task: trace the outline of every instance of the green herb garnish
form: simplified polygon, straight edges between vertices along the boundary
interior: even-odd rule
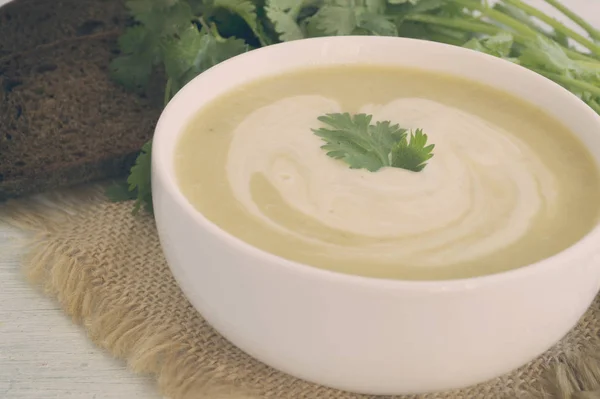
[[[377,122],[371,125],[372,115],[360,114],[352,116],[348,113],[333,113],[317,118],[322,122],[330,127],[328,128],[313,129],[314,133],[326,142],[321,148],[327,151],[327,155],[333,158],[343,160],[353,169],[365,169],[374,172],[383,167],[393,167],[405,169],[416,172],[421,171],[432,156],[433,144],[427,145],[427,135],[423,133],[421,129],[409,133],[407,129],[400,128],[399,124],[393,124],[389,121]]]
[[[135,200],[133,214],[137,214],[142,206],[150,213],[153,213],[151,183],[151,141],[144,144],[135,164],[131,169],[127,182],[121,182],[113,184],[107,188],[106,194],[109,199],[116,202],[120,201]]]
[[[154,70],[165,71],[165,104],[184,85],[204,70],[226,59],[254,48],[281,42],[328,35],[384,35],[417,38],[462,46],[514,62],[554,80],[575,94],[600,114],[600,31],[565,6],[567,0],[543,0],[587,33],[582,35],[542,11],[519,0],[500,0],[492,3],[486,0],[130,0],[126,3],[136,23],[127,29],[119,41],[121,53],[111,64],[111,72],[116,81],[131,89],[144,90]],[[150,177],[141,177],[142,171],[149,174],[149,158],[144,151],[129,179],[137,187],[145,187]],[[151,210],[149,190],[136,190],[138,200]],[[422,131],[406,137],[406,149],[417,147]],[[405,166],[414,166],[414,160]]]

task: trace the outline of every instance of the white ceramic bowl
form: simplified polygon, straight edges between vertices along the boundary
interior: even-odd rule
[[[185,126],[197,111],[220,95],[255,79],[311,65],[363,64],[368,63],[415,67],[462,76],[500,88],[537,105],[560,120],[581,138],[600,165],[600,117],[572,94],[545,78],[508,62],[469,50],[430,42],[396,38],[395,37],[331,37],[296,41],[255,50],[227,61],[200,75],[181,90],[165,109],[156,128],[152,158],[152,183],[156,222],[162,246],[172,272],[191,303],[217,331],[245,352],[275,368],[300,378],[339,389],[372,394],[416,393],[457,388],[485,381],[519,367],[548,349],[572,328],[588,307],[600,288],[600,229],[596,228],[578,243],[554,257],[526,267],[494,275],[453,281],[415,282],[376,279],[340,274],[289,261],[257,249],[224,232],[195,210],[178,189],[173,164],[175,146]]]

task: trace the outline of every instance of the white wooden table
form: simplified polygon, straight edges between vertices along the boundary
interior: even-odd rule
[[[19,234],[0,224],[0,399],[61,399],[65,398],[88,399],[161,399],[151,379],[133,374],[127,370],[123,362],[115,360],[91,344],[82,329],[72,324],[53,301],[46,298],[25,283],[19,269],[18,252],[8,239]],[[563,0],[567,5],[600,28],[600,0]],[[536,5],[544,6],[543,0],[529,0]],[[0,0],[0,6],[8,1]]]
[[[0,399],[60,399],[64,398],[87,399],[160,399],[153,381],[127,371],[123,363],[114,359],[91,344],[81,328],[75,326],[61,311],[56,304],[25,283],[19,269],[18,252],[11,249],[7,237],[10,233],[6,227],[0,227]]]

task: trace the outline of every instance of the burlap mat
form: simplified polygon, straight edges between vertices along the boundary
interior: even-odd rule
[[[94,342],[115,356],[125,360],[133,372],[154,374],[161,391],[172,399],[226,398],[329,399],[365,399],[370,397],[332,390],[301,381],[278,372],[254,360],[231,345],[208,325],[186,300],[169,271],[162,254],[153,220],[149,215],[131,216],[131,203],[114,204],[106,201],[99,186],[51,195],[51,203],[29,200],[14,201],[0,206],[0,216],[3,220],[32,233],[29,255],[24,262],[25,271],[31,282],[41,285],[47,294],[57,300],[76,323],[83,325]],[[406,397],[401,399],[532,398],[588,399],[600,397],[600,302],[598,298],[574,331],[543,356],[517,371],[482,385],[454,392]]]

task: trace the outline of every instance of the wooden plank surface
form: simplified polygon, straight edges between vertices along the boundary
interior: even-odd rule
[[[137,376],[127,370],[122,362],[114,359],[94,346],[87,338],[85,331],[75,325],[62,312],[55,303],[27,284],[23,279],[18,260],[19,254],[7,237],[16,235],[3,225],[0,230],[0,399],[61,399],[65,398],[84,399],[160,399],[153,381],[148,377]]]

